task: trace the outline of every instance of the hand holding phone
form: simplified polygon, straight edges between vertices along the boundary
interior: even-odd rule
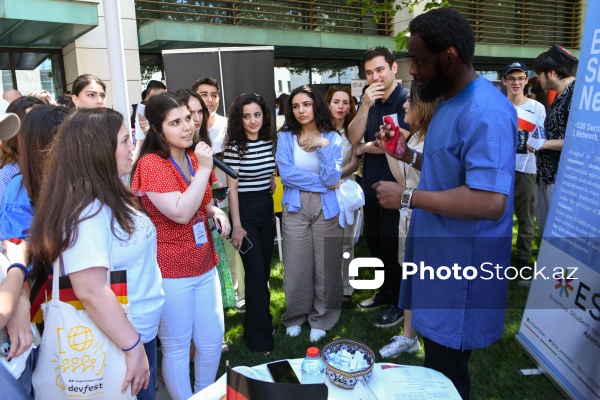
[[[238,250],[240,254],[245,254],[253,247],[253,243],[249,240],[247,236],[244,236],[240,247]]]
[[[395,154],[396,150],[397,144],[400,133],[400,128],[395,124],[394,120],[391,115],[386,115],[383,119],[384,124],[390,125],[391,127],[390,129],[394,131],[394,136],[390,138],[385,142],[385,146],[388,151]]]
[[[223,201],[227,197],[229,189],[230,188],[226,186],[224,187],[212,189],[212,192],[213,198],[219,201]]]

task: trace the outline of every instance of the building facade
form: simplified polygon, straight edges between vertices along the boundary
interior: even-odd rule
[[[213,1],[190,0],[0,0],[0,66],[3,90],[12,87],[26,91],[38,85],[59,95],[69,89],[74,79],[82,73],[94,73],[107,83],[107,104],[112,104],[111,80],[109,72],[103,2],[119,3],[129,101],[135,103],[140,100],[141,78],[161,69],[161,50],[211,47],[267,45],[275,47],[275,67],[335,69],[359,65],[361,56],[365,49],[377,45],[395,48],[393,37],[405,28],[411,19],[423,11],[419,6],[411,13],[405,10],[374,22],[371,15],[362,15],[359,7],[348,5],[346,0],[307,0],[285,1],[257,0],[231,0]],[[559,43],[578,56],[587,0],[495,0],[452,0],[450,5],[468,18],[473,27],[476,39],[475,69],[482,72],[499,71],[509,61],[518,59],[528,63],[554,43]],[[409,60],[405,52],[398,52],[399,77],[406,86],[413,80],[408,73]]]

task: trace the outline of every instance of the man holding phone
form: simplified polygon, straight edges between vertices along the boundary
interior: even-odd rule
[[[401,129],[409,130],[408,125],[404,121],[404,111],[403,106],[408,97],[408,90],[397,84],[396,79],[397,66],[393,53],[387,48],[378,46],[370,49],[363,55],[362,61],[369,86],[365,91],[362,104],[348,129],[348,139],[355,147],[355,154],[359,155],[364,154],[363,176],[361,185],[365,194],[364,219],[364,232],[371,255],[383,261],[385,270],[386,278],[382,287],[373,297],[360,303],[358,307],[365,308],[387,307],[383,313],[375,319],[374,325],[378,327],[390,327],[402,322],[403,312],[397,306],[400,290],[401,268],[398,258],[399,213],[398,209],[386,209],[381,206],[372,187],[376,183],[382,181],[395,182],[383,150],[374,146],[375,136],[385,116],[396,114]],[[365,142],[359,143],[364,136]]]
[[[528,84],[527,67],[523,62],[515,61],[506,66],[503,74],[502,81],[507,88],[507,97],[517,111],[519,118],[519,128],[517,141],[514,192],[514,209],[518,224],[518,229],[516,245],[518,260],[517,268],[521,270],[529,265],[529,259],[531,255],[531,246],[535,232],[534,216],[535,212],[536,176],[536,157],[534,152],[527,149],[527,142],[536,125],[543,125],[546,115],[546,110],[542,104],[525,96],[523,88]]]

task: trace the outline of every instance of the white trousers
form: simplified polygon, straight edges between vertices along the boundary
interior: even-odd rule
[[[164,381],[170,396],[174,400],[186,400],[193,396],[189,379],[190,345],[193,337],[196,348],[194,360],[195,377],[194,392],[198,392],[213,383],[215,379],[220,360],[222,343],[224,332],[224,320],[220,285],[216,268],[200,276],[188,278],[170,279],[162,279],[162,286],[165,293],[165,302],[162,309],[160,327],[158,333],[161,343],[163,356],[162,363],[162,373]]]

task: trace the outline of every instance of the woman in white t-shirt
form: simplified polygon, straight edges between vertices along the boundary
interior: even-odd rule
[[[284,189],[282,202],[283,210],[283,243],[284,275],[283,282],[286,301],[286,310],[280,321],[286,328],[287,335],[294,337],[300,335],[303,322],[308,322],[311,328],[310,341],[317,342],[338,322],[341,310],[342,292],[341,270],[342,260],[343,230],[339,224],[339,207],[335,191],[339,185],[342,169],[342,140],[339,134],[331,125],[331,117],[322,97],[309,86],[304,85],[294,89],[291,93],[286,109],[286,124],[278,133],[276,158]]]
[[[349,124],[353,120],[357,113],[354,99],[351,95],[349,88],[344,88],[340,86],[332,86],[326,94],[325,99],[332,117],[332,121],[335,128],[340,132],[342,140],[342,180],[350,179],[354,181],[354,174],[358,169],[360,164],[360,160],[354,153],[354,146],[349,141],[346,134]],[[349,281],[349,265],[354,256],[354,248],[356,231],[358,227],[358,223],[360,210],[356,210],[353,224],[346,223],[344,230],[344,239],[343,254],[349,253],[349,257],[345,258],[342,266],[343,288],[343,293],[344,301],[349,301],[354,290]]]
[[[122,386],[123,392],[131,383],[131,394],[140,399],[154,399],[156,380],[156,337],[164,296],[161,286],[161,276],[156,259],[156,232],[153,224],[144,213],[136,197],[123,183],[121,178],[131,172],[134,147],[120,113],[106,108],[92,109],[84,108],[73,112],[61,125],[47,159],[45,180],[40,193],[31,230],[31,254],[36,262],[34,273],[39,269],[38,262],[51,263],[61,255],[65,272],[69,276],[75,293],[96,324],[126,353],[127,374]],[[116,296],[106,283],[106,269],[110,267],[111,257],[114,270],[127,270],[128,293],[131,315],[131,323],[127,318]]]
[[[408,123],[413,133],[401,129],[401,133],[405,136],[409,147],[416,152],[423,152],[425,136],[437,105],[437,101],[431,102],[425,102],[420,99],[417,87],[413,86],[407,100],[403,106],[405,113],[404,122]],[[396,357],[403,353],[412,353],[420,351],[420,343],[416,332],[412,327],[412,310],[404,310],[403,334],[392,338],[392,342],[379,350],[383,358]],[[398,183],[407,187],[417,188],[420,177],[420,170],[415,168],[413,164],[408,164],[398,160],[386,154],[390,169]],[[400,210],[398,250],[399,248],[398,261],[402,266],[406,248],[405,244],[412,210],[404,208]]]

